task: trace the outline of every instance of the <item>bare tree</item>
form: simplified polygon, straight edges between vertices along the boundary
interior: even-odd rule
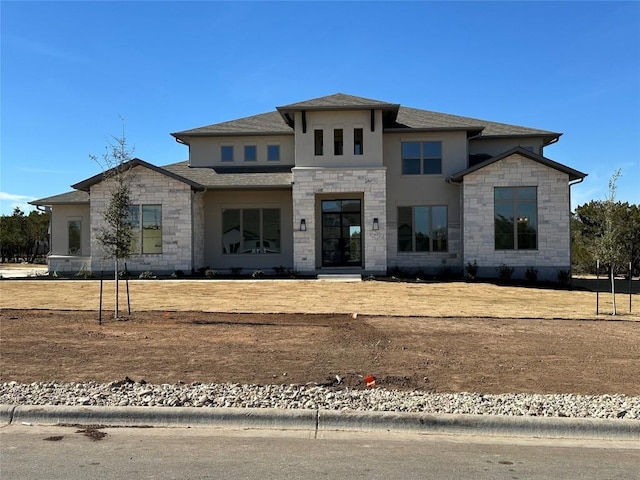
[[[595,243],[596,254],[598,259],[607,267],[611,283],[612,305],[612,315],[616,315],[615,284],[615,274],[617,270],[623,263],[625,259],[625,241],[619,215],[617,214],[616,193],[617,188],[616,184],[621,174],[621,170],[617,169],[609,179],[609,190],[607,198],[603,203],[604,209],[604,216],[600,234]]]
[[[114,263],[115,297],[114,304],[114,319],[119,317],[119,262],[129,257],[132,251],[133,232],[130,215],[131,205],[131,180],[130,163],[134,151],[128,148],[124,128],[121,137],[111,136],[112,140],[106,147],[106,152],[101,156],[101,160],[93,154],[89,157],[103,168],[104,180],[108,184],[109,192],[109,201],[103,213],[103,223],[96,237],[103,250],[104,258],[111,258]]]

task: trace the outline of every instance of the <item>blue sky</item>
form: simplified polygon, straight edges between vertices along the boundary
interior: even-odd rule
[[[0,213],[9,214],[16,205],[26,208],[27,201],[69,191],[70,185],[100,172],[100,167],[89,159],[90,154],[102,155],[110,135],[120,135],[123,124],[134,155],[159,166],[187,159],[187,148],[176,143],[168,133],[270,111],[276,106],[340,92],[430,110],[563,132],[559,142],[544,151],[549,158],[590,174],[583,183],[572,187],[572,207],[607,195],[607,182],[617,167],[622,169],[617,199],[640,204],[640,2],[91,2],[1,2],[1,90]]]

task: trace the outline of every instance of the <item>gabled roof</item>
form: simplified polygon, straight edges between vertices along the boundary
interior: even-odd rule
[[[545,145],[557,140],[561,133],[533,128],[490,121],[402,106],[392,103],[340,93],[277,107],[275,112],[265,113],[170,134],[179,140],[197,136],[285,135],[293,135],[293,113],[297,111],[319,111],[366,109],[382,110],[383,114],[385,132],[437,131],[451,130],[468,131],[467,135],[476,139],[522,136],[532,136],[543,137]]]
[[[541,164],[559,171],[568,175],[570,181],[582,179],[588,175],[547,158],[526,150],[521,147],[516,147],[488,159],[476,165],[461,171],[451,176],[446,180],[458,183],[462,182],[465,176],[508,157],[515,154],[518,154]]]
[[[64,205],[85,204],[89,204],[89,195],[86,191],[75,190],[69,192],[27,202],[32,205],[44,206],[53,205]]]
[[[190,179],[176,174],[163,168],[156,166],[137,158],[135,158],[122,165],[122,169],[130,169],[139,166],[147,168],[160,174],[165,175],[176,180],[187,184],[197,190],[203,189],[203,186],[198,183],[193,181]],[[71,187],[78,190],[83,190],[88,192],[91,186],[101,182],[117,169],[113,168],[82,181],[71,186]]]

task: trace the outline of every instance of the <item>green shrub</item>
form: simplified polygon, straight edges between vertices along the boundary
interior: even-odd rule
[[[503,281],[507,281],[510,280],[515,270],[514,268],[506,265],[507,264],[503,264],[498,267],[496,267],[496,269],[498,273],[499,279]]]
[[[475,259],[472,265],[469,261],[466,265],[465,268],[468,276],[472,279],[476,278],[479,266],[478,265]]]
[[[534,267],[528,267],[525,272],[525,279],[530,282],[532,283],[537,281],[538,274],[538,270]]]
[[[204,271],[204,276],[209,279],[216,277],[217,273],[217,271],[212,269],[208,269]]]

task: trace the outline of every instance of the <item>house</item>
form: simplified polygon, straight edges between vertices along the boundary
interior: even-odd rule
[[[570,186],[583,180],[586,174],[544,157],[544,148],[558,141],[561,133],[428,111],[341,93],[278,107],[267,113],[170,134],[188,149],[189,160],[160,167],[136,158],[130,162],[136,253],[128,259],[128,270],[164,273],[180,270],[190,272],[206,266],[218,270],[242,268],[245,272],[286,267],[304,274],[333,273],[383,274],[396,268],[426,272],[461,271],[467,263],[478,263],[480,276],[496,276],[496,268],[505,265],[515,268],[515,277],[522,277],[529,266],[538,270],[538,278],[555,280],[559,271],[570,269]],[[103,258],[96,240],[109,194],[109,181],[101,174],[72,185],[74,191],[34,201],[34,205],[52,208],[50,271],[109,270],[110,263]]]

